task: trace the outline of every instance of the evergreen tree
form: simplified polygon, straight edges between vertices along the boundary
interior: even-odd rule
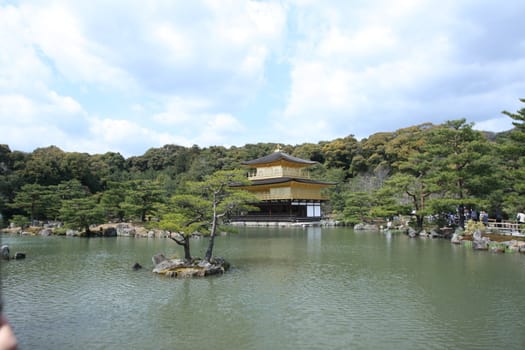
[[[125,211],[127,217],[131,217],[139,219],[141,222],[145,222],[150,217],[155,214],[160,204],[165,201],[165,194],[160,183],[152,180],[132,180],[122,183],[125,191],[125,200],[119,207]]]
[[[514,129],[509,133],[507,138],[500,145],[501,156],[504,157],[504,166],[506,171],[503,174],[508,185],[506,192],[506,206],[508,210],[514,212],[524,210],[525,206],[523,202],[523,196],[525,196],[525,108],[522,108],[515,113],[511,113],[507,111],[501,112],[513,119]],[[525,98],[519,100],[525,104]]]
[[[22,210],[24,212],[29,216],[31,224],[34,220],[45,219],[45,209],[49,201],[50,189],[48,186],[44,186],[37,184],[25,184],[17,193],[12,203],[10,203],[10,207]]]
[[[186,183],[188,194],[172,196],[166,207],[158,225],[163,228],[173,231],[172,239],[184,247],[185,259],[191,259],[189,240],[192,234],[196,231],[209,236],[209,241],[204,260],[210,261],[213,255],[214,241],[219,230],[231,230],[224,226],[230,216],[241,211],[255,210],[249,203],[258,201],[254,195],[241,189],[240,185],[244,185],[248,183],[243,170],[235,170],[229,171],[221,170],[205,177],[203,181]]]
[[[86,236],[91,236],[90,226],[92,225],[104,223],[105,219],[103,210],[99,204],[99,195],[90,195],[85,197],[66,200],[64,201],[60,210],[60,218],[66,225],[79,230],[84,230]]]
[[[478,185],[485,182],[479,178],[486,175],[486,156],[489,152],[487,142],[482,133],[473,129],[471,124],[467,124],[464,118],[459,120],[448,121],[440,127],[433,129],[429,135],[429,139],[426,150],[433,159],[433,166],[438,171],[434,172],[436,184],[440,186],[447,196],[461,200],[474,196],[480,192]]]

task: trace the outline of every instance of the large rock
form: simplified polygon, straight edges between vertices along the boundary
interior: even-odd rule
[[[107,227],[102,230],[102,236],[105,237],[116,237],[117,235],[117,229],[114,227]]]
[[[368,224],[360,223],[353,226],[354,230],[360,230],[373,231],[377,231],[379,230],[379,226],[374,224]]]
[[[490,251],[494,253],[505,253],[505,245],[501,244],[493,244],[488,246],[490,246]]]
[[[480,230],[476,230],[473,234],[472,239],[472,246],[474,250],[488,250],[489,248],[489,239],[485,239],[482,235],[481,231]]]
[[[159,253],[152,257],[152,261],[155,266],[161,263],[162,262],[167,260],[167,258],[161,253]]]
[[[163,261],[156,265],[153,271],[154,272],[159,273],[163,273],[167,271],[168,270],[176,270],[182,268],[194,267],[195,265],[192,264],[192,262],[187,262],[186,260],[182,259],[174,258],[176,259],[167,259]]]
[[[455,229],[453,233],[455,233],[462,236],[464,235],[464,230],[458,227],[458,228]]]
[[[435,229],[431,230],[430,235],[431,238],[444,238],[444,234],[441,232],[437,230],[433,230]]]
[[[452,236],[451,241],[451,243],[456,244],[460,244],[462,240],[462,236],[456,233],[455,232]]]
[[[489,246],[488,246],[487,242],[480,240],[475,240],[473,241],[472,242],[472,246],[474,250],[488,250]]]
[[[53,230],[50,228],[45,228],[41,230],[40,229],[39,234],[41,236],[51,236],[53,234]]]
[[[474,241],[478,241],[482,239],[482,234],[480,230],[476,230],[473,234],[473,239]]]
[[[407,233],[410,238],[415,238],[417,235],[417,231],[411,227],[409,227]]]
[[[159,232],[159,238],[168,238],[170,237],[170,233],[171,232],[162,230],[160,231]]]
[[[18,260],[25,259],[26,257],[26,253],[20,252],[16,252],[13,257],[14,259]]]
[[[10,258],[10,250],[8,245],[2,245],[1,248],[1,258],[7,260],[11,259]]]
[[[489,248],[490,239],[485,237],[483,237],[479,239],[473,239],[472,244],[473,249],[476,250],[488,250]],[[474,235],[474,238],[476,238],[476,235]]]
[[[520,247],[524,242],[520,242],[516,240],[509,240],[511,241],[501,242],[501,244],[505,246],[505,251],[511,253],[519,252],[520,251]]]
[[[72,237],[76,237],[80,236],[80,232],[76,230],[71,229],[67,229],[66,232],[66,236]]]
[[[439,228],[438,233],[442,235],[442,238],[448,239],[452,239],[451,238],[455,232],[453,228],[448,227],[444,227],[440,229]]]
[[[134,236],[138,238],[148,238],[148,231],[146,228],[139,226],[135,226],[134,229]]]
[[[125,223],[121,223],[116,225],[117,235],[119,236],[134,237],[136,232],[134,227],[132,225]]]

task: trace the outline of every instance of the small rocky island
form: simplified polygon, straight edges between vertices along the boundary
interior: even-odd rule
[[[154,273],[161,274],[170,277],[184,278],[189,277],[201,277],[222,274],[230,268],[230,264],[222,257],[212,257],[209,261],[198,258],[194,258],[190,260],[177,258],[167,258],[162,254],[158,254],[152,257],[152,261],[155,266],[153,270]]]

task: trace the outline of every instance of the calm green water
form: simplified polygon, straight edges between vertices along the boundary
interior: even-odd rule
[[[152,274],[151,256],[160,252],[170,255],[183,253],[171,240],[123,238],[88,239],[57,237],[30,237],[2,236],[2,243],[10,245],[12,251],[25,251],[28,256],[27,260],[2,262],[3,295],[6,312],[24,349],[497,349],[525,349],[525,256],[521,254],[500,255],[470,250],[443,240],[410,239],[403,235],[387,236],[381,233],[363,233],[341,228],[303,228],[299,229],[243,229],[240,234],[218,238],[215,252],[231,260],[233,269],[223,276],[204,279],[170,279]],[[193,241],[193,255],[203,255],[206,240]],[[145,269],[133,272],[130,267],[135,262],[141,263]]]

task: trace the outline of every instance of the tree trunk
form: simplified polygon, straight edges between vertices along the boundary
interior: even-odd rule
[[[181,236],[184,237],[180,240],[175,238],[170,235],[169,238],[176,242],[179,245],[183,246],[184,252],[184,259],[188,261],[191,261],[192,259],[190,251],[190,237],[188,236]]]
[[[423,227],[424,217],[420,215],[416,215],[416,222],[417,228],[421,230],[422,228],[423,230]]]
[[[190,252],[190,241],[189,237],[185,237],[183,244],[185,260],[190,261],[191,261],[192,258]]]
[[[209,262],[211,261],[214,245],[215,234],[216,228],[216,218],[214,217],[212,228],[210,235],[208,246],[205,256],[205,260]]]
[[[33,226],[34,224],[35,213],[36,211],[34,201],[32,201],[31,207],[31,211],[30,226]]]
[[[214,201],[213,206],[213,215],[212,226],[209,241],[207,250],[205,256],[205,260],[209,262],[211,261],[214,245],[214,241],[216,233],[217,221],[216,201]]]

